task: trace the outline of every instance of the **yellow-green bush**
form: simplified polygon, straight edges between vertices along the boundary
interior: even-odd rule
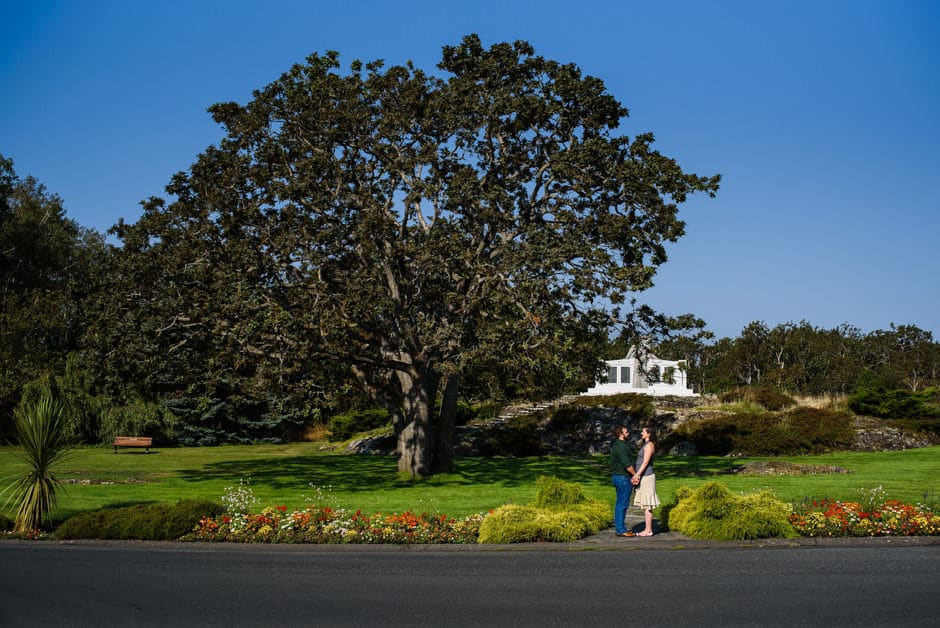
[[[676,493],[676,501],[662,510],[663,523],[669,528],[692,538],[720,541],[795,536],[795,532],[789,521],[790,507],[768,491],[736,496],[725,486],[717,482],[709,482],[693,492],[682,486]]]
[[[535,506],[541,508],[564,507],[571,505],[583,503],[586,499],[582,487],[578,484],[564,481],[554,477],[540,476],[536,481],[537,491]]]
[[[479,534],[479,544],[498,544],[541,541],[564,542],[577,540],[608,526],[611,520],[610,506],[604,502],[585,497],[580,485],[563,481],[556,478],[540,477],[538,481],[538,492],[534,506],[509,504],[496,509],[483,520]]]

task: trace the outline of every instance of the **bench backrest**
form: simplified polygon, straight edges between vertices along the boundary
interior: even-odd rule
[[[150,446],[152,442],[152,437],[137,437],[117,436],[114,440],[114,445],[131,445]]]

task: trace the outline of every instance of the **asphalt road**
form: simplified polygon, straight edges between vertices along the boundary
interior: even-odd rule
[[[69,544],[34,542],[1,542],[0,547],[0,626],[370,626],[585,626],[589,625],[642,626],[914,626],[937,625],[940,609],[940,545],[657,549],[584,548],[546,551],[536,548],[490,548],[266,546],[92,542]]]

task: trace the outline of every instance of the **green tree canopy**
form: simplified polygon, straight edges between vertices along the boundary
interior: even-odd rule
[[[0,434],[10,431],[13,410],[26,383],[42,375],[63,369],[67,352],[76,349],[85,324],[83,305],[88,294],[91,277],[100,272],[106,247],[100,235],[79,225],[66,217],[62,201],[32,177],[21,178],[15,173],[13,161],[0,155]]]
[[[700,338],[689,348],[700,356],[690,361],[691,370],[696,377],[698,392],[721,392],[736,386],[773,385],[794,393],[810,395],[848,394],[859,388],[887,390],[907,388],[912,392],[940,384],[940,345],[933,340],[932,333],[912,325],[890,325],[890,330],[875,330],[865,335],[855,326],[845,323],[831,329],[818,328],[805,321],[789,322],[770,328],[762,320],[749,323],[736,338],[723,338],[708,345]],[[665,355],[682,354],[680,346],[669,340],[662,344]]]
[[[578,67],[542,58],[527,42],[501,43],[486,49],[474,35],[444,49],[438,78],[414,67],[355,62],[341,72],[338,53],[314,54],[256,93],[248,104],[220,103],[209,109],[227,133],[219,145],[206,149],[188,171],[175,175],[167,189],[174,200],[150,199],[138,223],[117,225],[128,271],[127,312],[148,312],[147,329],[164,349],[181,355],[193,348],[258,360],[274,373],[315,364],[343,364],[365,390],[390,410],[399,438],[400,470],[416,476],[433,471],[432,407],[443,379],[451,383],[475,364],[498,353],[509,361],[585,336],[603,339],[626,294],[649,287],[656,268],[666,260],[665,244],[684,234],[676,209],[692,192],[715,194],[720,178],[694,176],[654,149],[650,132],[628,137],[617,132],[628,112],[597,78],[583,75]]]

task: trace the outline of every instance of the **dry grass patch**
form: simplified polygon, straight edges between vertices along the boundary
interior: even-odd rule
[[[825,394],[821,395],[797,395],[793,397],[799,406],[810,407],[820,409],[842,411],[848,410],[848,396],[844,394]]]

